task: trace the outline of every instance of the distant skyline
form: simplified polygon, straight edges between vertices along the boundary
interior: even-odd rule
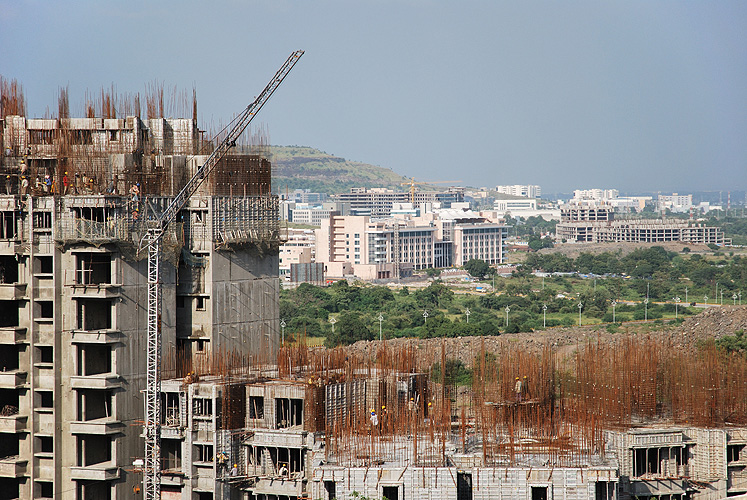
[[[307,52],[256,120],[269,132],[272,144],[309,146],[352,160],[379,165],[422,181],[459,180],[468,185],[539,184],[547,194],[591,187],[614,188],[626,193],[747,190],[747,3],[740,1],[702,2],[658,1],[464,1],[389,0],[300,2],[294,0],[117,2],[75,0],[66,2],[0,0],[0,76],[22,83],[31,118],[56,110],[59,87],[68,87],[72,114],[82,114],[85,95],[113,85],[120,94],[144,93],[156,80],[168,88],[197,92],[200,128],[213,129],[227,122],[256,96],[291,51],[301,48]]]

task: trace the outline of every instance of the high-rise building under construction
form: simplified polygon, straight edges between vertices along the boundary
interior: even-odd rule
[[[211,147],[197,126],[195,103],[191,119],[163,118],[163,91],[146,103],[148,118],[139,118],[139,98],[119,102],[104,92],[98,102],[87,106],[85,118],[70,118],[66,91],[61,92],[58,119],[29,119],[25,115],[23,98],[16,86],[0,81],[0,170],[2,177],[0,205],[0,458],[0,489],[4,498],[131,498],[143,480],[131,464],[144,455],[142,432],[146,365],[147,283],[147,250],[141,250],[147,221],[154,219],[200,167]],[[163,377],[183,377],[218,351],[273,357],[278,336],[278,201],[271,193],[270,163],[262,150],[225,156],[168,230],[162,244],[162,312],[160,320]],[[118,108],[132,108],[130,117],[117,118]]]

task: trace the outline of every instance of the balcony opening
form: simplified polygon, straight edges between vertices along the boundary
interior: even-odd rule
[[[15,213],[12,211],[4,211],[0,213],[0,239],[11,240],[17,238],[17,231]]]
[[[33,212],[33,227],[36,229],[52,229],[52,212]]]
[[[110,482],[96,481],[77,481],[76,494],[76,500],[111,500],[112,496],[112,487]]]
[[[336,500],[337,496],[336,495],[336,483],[333,481],[324,481],[324,487],[327,494],[327,500]]]
[[[2,255],[0,258],[0,284],[18,283],[19,269],[18,262],[14,256],[8,255]]]
[[[14,457],[19,455],[19,441],[20,437],[16,434],[0,434],[0,458]]]
[[[249,418],[254,419],[264,419],[264,396],[249,396]]]
[[[20,346],[16,345],[5,345],[0,351],[0,368],[3,372],[10,371],[14,371],[19,369],[19,358]]]
[[[45,364],[53,363],[53,346],[36,346],[37,354],[37,361],[40,363],[47,363]]]
[[[112,282],[111,276],[112,260],[111,255],[107,253],[94,253],[81,253],[76,255],[76,271],[75,280],[76,284],[90,285],[111,284]]]
[[[2,492],[3,498],[14,499],[20,498],[20,486],[21,478],[12,478],[0,477],[0,492]],[[26,481],[25,477],[23,480]]]
[[[531,489],[531,500],[548,500],[548,487],[544,486],[538,487],[533,486]]]
[[[19,409],[19,390],[13,389],[0,389],[0,416],[12,416],[18,413]]]
[[[112,372],[112,347],[108,345],[88,344],[90,345],[80,345],[78,348],[78,375],[83,376],[87,376],[110,373]]]
[[[197,500],[214,500],[214,496],[212,492],[198,492],[197,495]]]
[[[614,500],[615,483],[613,482],[597,481],[595,484],[595,500]]]
[[[37,498],[53,498],[53,483],[46,481],[37,481]]]
[[[210,444],[195,444],[195,461],[200,462],[213,462],[213,446]]]
[[[0,300],[0,327],[15,327],[19,326],[19,301]]]
[[[382,497],[387,500],[399,500],[399,486],[382,486]]]
[[[78,466],[90,466],[111,461],[112,453],[111,447],[112,442],[110,436],[87,435],[78,437]]]
[[[38,439],[39,446],[38,447],[39,452],[44,453],[53,453],[53,437],[49,436],[39,436]]]
[[[53,319],[53,301],[36,301],[37,310],[37,314],[36,318],[43,319]]]
[[[181,441],[173,439],[161,439],[161,445],[162,467],[165,472],[172,471],[176,471],[180,470],[182,466],[181,451]]]
[[[173,392],[167,392],[165,393],[161,393],[162,419],[162,424],[171,427],[177,427],[181,424],[180,411],[180,394]]]
[[[108,210],[104,208],[82,207],[75,207],[72,209],[73,215],[76,219],[82,219],[90,221],[99,222],[105,222],[107,218],[113,215],[112,210]]]
[[[212,400],[207,398],[194,398],[193,403],[193,417],[211,417],[213,413],[212,406]]]
[[[303,419],[303,399],[276,398],[276,428],[283,428],[302,425]]]
[[[90,421],[100,419],[108,418],[112,416],[112,407],[113,395],[112,391],[106,390],[78,390],[78,421]]]
[[[49,409],[53,408],[54,399],[52,391],[44,391],[40,390],[36,391],[38,396],[38,407],[40,408]]]
[[[35,274],[53,274],[53,260],[52,256],[40,256],[35,258],[34,271]]]
[[[457,500],[472,500],[473,496],[472,491],[472,474],[459,472],[457,474]]]
[[[111,300],[105,299],[80,299],[78,302],[78,330],[90,331],[112,329],[112,313]]]
[[[740,459],[740,457],[744,450],[745,446],[744,444],[738,444],[734,445],[727,445],[727,463],[738,462]]]

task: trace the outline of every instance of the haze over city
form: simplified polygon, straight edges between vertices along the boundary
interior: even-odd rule
[[[84,1],[59,3],[0,1],[0,74],[23,83],[30,116],[41,116],[55,108],[58,88],[68,86],[73,110],[82,111],[85,93],[113,86],[121,93],[144,92],[150,82],[197,92],[201,127],[210,128],[225,123],[254,97],[289,51],[302,48],[307,54],[277,101],[260,117],[275,145],[309,145],[339,156],[387,167],[401,174],[427,180],[460,180],[472,186],[518,183],[541,183],[546,192],[568,191],[580,187],[607,186],[629,192],[745,189],[747,178],[747,39],[747,6],[740,2],[463,2],[267,2],[129,2],[125,4]]]

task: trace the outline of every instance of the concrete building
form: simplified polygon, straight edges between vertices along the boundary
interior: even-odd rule
[[[618,198],[619,194],[619,191],[615,189],[603,189],[593,188],[595,189],[579,190],[574,190],[574,195],[571,203],[577,203],[585,201],[595,201],[599,202]]]
[[[455,392],[428,374],[402,368],[410,359],[407,349],[390,351],[394,364],[368,363],[351,353],[335,357],[325,353],[299,350],[297,346],[281,351],[279,365],[245,365],[232,376],[208,376],[196,381],[183,379],[166,381],[163,386],[165,405],[164,447],[167,466],[162,481],[166,499],[207,498],[233,498],[250,500],[353,499],[357,497],[398,499],[421,498],[437,500],[447,498],[549,500],[569,499],[574,500],[718,500],[747,494],[747,428],[739,425],[699,426],[673,424],[664,408],[640,422],[640,414],[612,425],[584,422],[590,407],[607,407],[598,391],[583,388],[573,379],[560,394],[540,379],[527,383],[526,399],[516,398],[512,391],[499,390],[506,382],[513,388],[512,377],[497,385],[463,387],[460,391],[461,410],[455,407]],[[584,397],[586,408],[580,415],[573,415],[580,394],[597,394]],[[641,393],[632,406],[653,396]],[[731,402],[735,408],[743,408],[744,402]],[[728,400],[715,398],[716,407]],[[539,360],[523,360],[533,366]]]
[[[289,201],[297,203],[320,204],[327,200],[327,193],[320,193],[312,192],[308,189],[297,189],[289,193],[281,193],[280,196],[281,201]]]
[[[671,195],[658,195],[657,206],[658,211],[663,212],[669,210],[673,213],[686,213],[690,211],[693,206],[692,194],[684,195],[678,195],[678,193],[674,193]]]
[[[316,236],[316,261],[328,265],[327,275],[338,276],[335,264],[350,263],[349,272],[362,279],[391,279],[397,276],[406,276],[412,271],[435,267],[461,266],[470,259],[481,259],[491,264],[503,263],[505,238],[507,229],[505,225],[491,222],[471,211],[443,209],[413,217],[408,214],[398,218],[375,220],[365,216],[332,217],[327,225],[321,227]]]
[[[292,264],[302,264],[315,262],[315,237],[314,230],[306,229],[298,229],[288,228],[286,239],[279,247],[279,272],[280,276],[285,276],[289,274]]]
[[[387,279],[395,277],[397,264],[402,270],[424,269],[433,266],[436,227],[429,225],[417,225],[392,219],[372,221],[368,216],[333,216],[327,225],[321,227],[316,233],[316,261],[327,265],[327,275],[341,277],[346,269],[362,279]],[[337,269],[334,264],[349,263],[350,267]]]
[[[541,187],[538,185],[499,185],[495,188],[498,193],[524,197],[527,198],[539,198],[541,195]]]
[[[6,498],[109,499],[131,498],[143,479],[131,466],[143,454],[142,422],[144,410],[146,325],[147,263],[138,248],[151,213],[162,211],[206,157],[195,155],[203,143],[195,119],[73,118],[34,120],[19,116],[1,116],[0,121],[0,172],[8,182],[9,193],[0,197],[0,348],[4,371],[0,375],[0,496]],[[270,164],[263,156],[233,155],[222,160],[167,233],[162,245],[162,307],[161,328],[164,370],[178,375],[220,350],[272,354],[278,338],[278,201],[270,192]]]
[[[416,208],[424,204],[439,204],[444,207],[448,207],[453,203],[464,202],[464,188],[458,187],[451,187],[444,191],[415,191],[413,200],[408,192],[398,192],[383,188],[351,188],[350,193],[342,193],[332,196],[335,200],[349,205],[351,215],[367,215],[373,217],[386,217],[391,215],[393,205],[411,202]]]

